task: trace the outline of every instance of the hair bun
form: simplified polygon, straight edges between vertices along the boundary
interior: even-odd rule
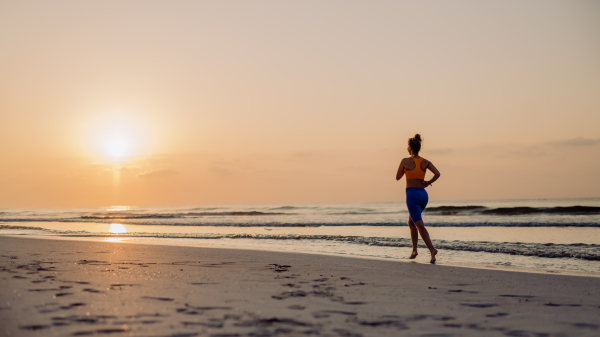
[[[423,139],[422,139],[420,134],[414,134],[416,135],[412,138],[409,138],[408,143],[408,144],[412,150],[413,154],[417,155],[421,148],[421,143]]]

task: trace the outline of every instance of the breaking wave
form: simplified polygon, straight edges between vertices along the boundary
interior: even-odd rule
[[[153,206],[135,207],[123,206],[107,208],[48,208],[26,209],[0,209],[0,223],[31,222],[59,222],[110,223],[175,226],[223,226],[240,227],[255,226],[278,227],[311,226],[400,226],[405,225],[408,214],[405,204],[388,202],[390,203],[346,203],[269,205],[173,206]],[[425,222],[427,226],[438,227],[482,227],[486,226],[503,227],[600,227],[600,201],[590,199],[590,201],[580,200],[574,203],[564,201],[532,202],[515,200],[507,206],[507,202],[475,202],[461,206],[433,204],[425,210]]]
[[[120,217],[107,217],[95,216],[97,217],[75,218],[38,218],[34,219],[22,218],[0,218],[0,223],[36,222],[91,223],[116,223],[130,225],[161,226],[203,226],[226,227],[254,227],[258,226],[265,227],[334,227],[347,226],[354,227],[358,226],[375,227],[379,226],[386,227],[391,227],[406,226],[406,222],[403,218],[393,222],[303,222],[263,221],[259,222],[241,221],[230,220],[221,222],[212,221],[209,219],[195,220],[195,218],[159,217],[146,217],[142,216]],[[600,223],[592,221],[588,222],[582,221],[576,222],[562,221],[532,222],[524,221],[515,222],[504,221],[476,222],[472,221],[464,222],[444,222],[426,221],[426,227],[600,227]]]
[[[0,230],[38,230],[53,235],[72,237],[92,237],[109,238],[120,237],[172,239],[218,239],[284,240],[310,240],[343,242],[351,244],[392,247],[412,247],[411,239],[405,238],[372,237],[356,236],[322,235],[276,234],[226,234],[222,235],[206,234],[172,234],[138,233],[117,234],[101,233],[91,233],[84,231],[64,231],[45,229],[38,227],[28,227],[22,226],[0,225]],[[600,261],[600,244],[586,244],[582,243],[564,244],[541,243],[502,242],[445,240],[431,240],[437,249],[441,249],[457,251],[482,252],[513,255],[532,256],[544,258],[567,258]],[[426,248],[421,242],[419,247]]]
[[[255,211],[235,211],[231,212],[198,212],[176,213],[143,213],[139,214],[137,213],[115,212],[104,213],[92,215],[86,215],[79,217],[82,219],[150,219],[175,218],[201,217],[208,216],[258,216],[279,215],[283,215],[288,213],[263,212]]]
[[[531,215],[538,214],[561,215],[593,215],[600,214],[600,207],[582,206],[558,207],[517,207],[495,208],[489,208],[482,206],[440,206],[438,207],[434,207],[426,208],[425,212],[441,215],[461,215],[478,214],[500,216],[504,215],[508,216],[513,215]]]

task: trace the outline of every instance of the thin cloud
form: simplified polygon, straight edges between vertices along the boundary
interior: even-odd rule
[[[600,139],[591,139],[580,137],[576,138],[567,140],[552,142],[547,143],[548,145],[559,146],[577,147],[584,146],[592,146],[600,144]]]
[[[122,172],[131,172],[137,170],[139,170],[139,167],[132,166],[128,167],[124,166],[126,167],[121,167],[119,170]]]
[[[169,169],[164,169],[162,170],[157,170],[144,172],[139,174],[137,178],[153,178],[164,177],[176,174],[178,173],[177,171]]]
[[[520,157],[530,158],[533,157],[538,157],[545,156],[546,152],[542,151],[540,148],[536,147],[527,147],[525,148],[524,148],[512,151],[509,154]]]

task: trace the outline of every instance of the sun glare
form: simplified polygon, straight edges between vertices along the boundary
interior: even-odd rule
[[[111,224],[109,230],[110,233],[115,234],[120,234],[127,233],[126,227],[121,224]]]
[[[89,147],[97,156],[103,157],[111,161],[120,162],[126,161],[130,157],[138,156],[145,153],[149,150],[148,121],[139,115],[135,115],[122,111],[118,111],[105,114],[100,114],[95,118],[88,121],[89,125],[87,136]]]
[[[107,149],[109,153],[113,159],[118,160],[128,155],[129,146],[126,140],[121,136],[116,136],[108,141]]]
[[[129,240],[129,238],[117,237],[113,237],[105,239],[105,241],[110,242],[120,242],[124,241]]]
[[[131,207],[129,206],[110,206],[106,208],[106,211],[113,212],[127,211],[131,209]]]

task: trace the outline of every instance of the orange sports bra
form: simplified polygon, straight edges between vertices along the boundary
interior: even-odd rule
[[[419,179],[423,180],[425,177],[425,173],[426,172],[421,169],[421,163],[423,159],[422,157],[416,158],[412,158],[414,161],[416,166],[415,169],[409,171],[405,169],[406,178],[409,179]]]

